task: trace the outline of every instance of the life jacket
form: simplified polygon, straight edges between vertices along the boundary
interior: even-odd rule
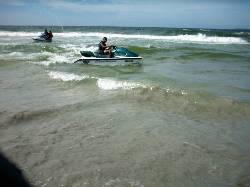
[[[48,34],[48,38],[51,39],[52,39],[53,35],[52,32],[49,32]]]
[[[106,49],[106,44],[102,41],[101,41],[98,46],[99,47],[99,51],[103,51],[102,52]]]

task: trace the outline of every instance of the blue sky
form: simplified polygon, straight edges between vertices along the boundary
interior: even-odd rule
[[[63,0],[0,0],[0,25],[79,25],[122,26],[143,26],[162,27],[217,28],[246,28],[250,29],[250,0],[73,0],[69,1]]]

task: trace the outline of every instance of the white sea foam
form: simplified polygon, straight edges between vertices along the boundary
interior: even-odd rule
[[[48,74],[51,79],[53,79],[66,82],[71,81],[80,81],[86,79],[96,79],[97,81],[97,83],[96,83],[99,88],[103,90],[116,90],[120,89],[129,90],[136,88],[146,88],[146,86],[140,83],[127,81],[122,81],[109,78],[101,78],[90,76],[85,74],[77,75],[73,73],[62,72],[56,71],[49,71]]]
[[[140,88],[145,88],[146,86],[142,84],[134,82],[125,81],[121,81],[112,79],[104,78],[99,78],[97,81],[97,85],[100,89],[105,90],[115,90],[119,89],[130,90],[132,89],[142,87]]]
[[[7,53],[6,56],[13,57],[21,57],[25,56],[24,53],[20,52],[10,52],[12,53]]]
[[[28,61],[34,64],[37,64],[48,65],[52,63],[61,62],[59,61],[63,62],[65,60],[61,60],[65,57],[61,57],[62,59],[60,60],[60,55],[56,55],[56,54],[50,52],[34,53],[15,52],[14,52],[10,52],[12,53],[8,53],[0,54],[0,58],[5,59],[15,59]],[[49,59],[48,61],[38,60],[43,57],[47,57]]]
[[[72,63],[74,62],[74,58],[72,57],[68,54],[57,54],[49,52],[44,52],[40,53],[33,53],[30,59],[30,61],[31,59],[33,64],[48,66],[52,64],[61,63]],[[42,60],[36,61],[37,57],[38,58],[44,57],[42,56],[47,57],[47,60]]]
[[[90,45],[82,44],[78,45],[70,44],[63,44],[58,46],[61,47],[69,51],[73,51],[75,54],[79,54],[79,50],[88,51],[95,51],[99,48],[98,47],[97,45]]]
[[[204,34],[189,35],[187,34],[183,35],[167,36],[155,35],[125,34],[108,33],[98,32],[65,32],[63,33],[53,33],[55,38],[63,37],[64,38],[69,38],[90,37],[96,37],[99,39],[105,36],[109,38],[115,38],[132,39],[153,40],[160,40],[170,42],[190,43],[219,44],[247,44],[249,43],[245,40],[241,38],[237,37],[227,37],[211,36],[207,36]],[[18,32],[0,31],[0,36],[18,37],[31,36],[29,37],[41,35],[39,34],[41,33],[29,32]]]
[[[237,32],[235,33],[234,34],[240,35],[244,34],[244,32]]]
[[[250,32],[236,32],[233,34],[240,35],[250,35]]]
[[[4,36],[15,37],[32,37],[37,36],[41,34],[40,32],[20,32],[4,31],[0,31],[0,37]]]
[[[137,39],[158,40],[163,40],[167,41],[172,42],[199,43],[223,44],[244,44],[248,43],[248,42],[241,38],[233,37],[227,37],[211,36],[207,36],[204,34],[198,33],[200,34],[194,35],[189,35],[187,34],[183,35],[169,36],[149,35],[137,35],[139,34],[134,35],[124,34],[104,33],[95,32],[89,33],[77,33],[71,32],[69,33],[58,33],[58,36],[65,37],[97,37],[102,38],[100,37],[106,36],[109,38],[116,38],[133,39]]]
[[[55,55],[51,57],[50,56],[49,61],[52,63],[67,63],[68,62],[68,58],[64,56],[60,55]]]
[[[29,55],[25,55],[25,53],[21,52],[10,52],[12,53],[8,53],[0,54],[0,59],[13,59],[11,60],[16,59],[21,60],[25,60],[29,59]]]
[[[48,66],[52,63],[48,61],[35,61],[37,62],[32,62],[32,64],[40,65],[47,66]]]
[[[71,73],[55,71],[49,71],[48,74],[51,79],[57,80],[65,82],[74,81],[81,81],[87,79],[93,79],[97,80],[96,85],[102,90],[108,91],[117,90],[131,90],[137,88],[148,88],[152,90],[155,87],[136,82],[124,80],[118,80],[111,78],[100,78],[84,74],[78,75]],[[182,95],[183,95],[187,94],[183,92]],[[169,92],[169,89],[166,91]]]
[[[206,32],[211,30],[208,29],[198,29],[201,31],[205,31]]]
[[[56,71],[51,71],[49,72],[48,73],[49,77],[52,79],[63,81],[79,81],[90,78],[90,76],[88,75],[83,74],[79,75],[78,75],[71,73],[62,72]]]

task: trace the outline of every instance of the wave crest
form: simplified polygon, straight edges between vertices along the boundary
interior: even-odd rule
[[[74,73],[69,73],[54,71],[50,71],[48,74],[51,79],[53,79],[67,82],[68,81],[79,81],[90,78],[90,76],[88,75],[83,75],[85,74],[80,75],[72,74]]]
[[[125,34],[105,33],[94,32],[90,33],[84,33],[71,32],[67,33],[57,33],[56,35],[63,37],[101,37],[106,36],[109,38],[117,38],[132,39],[136,39],[157,40],[162,40],[166,41],[171,42],[197,43],[201,43],[222,44],[244,44],[248,43],[248,42],[241,38],[235,37],[226,37],[212,36],[208,36],[204,34],[199,33],[196,35],[187,35],[189,34],[170,36],[150,35],[142,35],[134,34],[136,35]]]
[[[123,90],[129,93],[124,95],[124,92],[118,92],[117,98],[121,98],[126,97],[126,99],[132,99],[132,100],[144,103],[146,102],[155,103],[158,107],[162,107],[162,109],[170,111],[175,113],[179,113],[191,115],[201,115],[203,114],[207,117],[215,118],[246,117],[250,116],[250,108],[249,103],[245,103],[237,102],[233,100],[227,98],[219,97],[205,93],[201,93],[189,92],[185,90],[176,90],[172,88],[163,88],[156,85],[146,84],[139,82],[127,80],[118,80],[110,78],[104,78],[92,77],[88,75],[78,75],[70,73],[52,71],[48,73],[51,78],[57,80],[68,82],[69,81],[79,81],[87,79],[95,79],[97,87],[102,90],[107,91]],[[133,90],[133,92],[129,91]]]
[[[112,79],[105,78],[101,78],[97,80],[97,85],[100,89],[105,90],[115,90],[119,89],[130,90],[136,88],[146,88],[146,86],[140,83],[134,82],[124,81],[120,81]]]
[[[170,36],[171,35],[162,36],[164,35],[154,35],[132,34],[121,34],[113,33],[93,32],[67,32],[63,33],[53,33],[56,39],[58,37],[64,38],[81,37],[94,37],[101,38],[105,36],[109,38],[115,38],[132,39],[153,40],[160,40],[170,42],[190,43],[215,44],[247,44],[249,43],[245,40],[239,37],[230,37],[212,36],[208,36],[204,34],[200,33],[193,35],[186,34]],[[40,35],[40,33],[34,32],[16,32],[4,31],[0,31],[0,37],[6,37],[4,36],[15,37],[31,37]]]

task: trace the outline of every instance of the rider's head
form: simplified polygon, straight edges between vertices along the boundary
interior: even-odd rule
[[[107,42],[107,37],[103,37],[103,42]]]

